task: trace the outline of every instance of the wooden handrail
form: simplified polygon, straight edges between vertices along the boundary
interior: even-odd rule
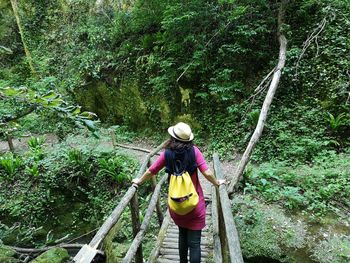
[[[148,263],[155,263],[159,254],[161,245],[165,238],[167,229],[168,229],[171,219],[170,214],[168,209],[165,217],[163,221],[159,233],[158,231],[158,235],[156,243],[151,253],[147,262]]]
[[[223,255],[223,263],[229,262],[234,263],[244,263],[242,254],[240,244],[238,233],[234,222],[230,200],[227,191],[226,186],[223,184],[219,186],[219,199],[221,208],[220,211],[222,214],[223,220],[218,220],[224,223],[224,229],[220,228],[219,230],[225,233],[221,232],[220,235],[222,237],[224,236],[225,240],[221,240],[222,245],[227,245],[227,249],[223,248],[222,247],[222,251],[226,251],[229,252],[229,255]],[[214,166],[214,170],[215,174],[218,179],[224,179],[222,172],[218,154],[214,152],[213,158]]]
[[[106,236],[112,227],[116,224],[127,205],[129,204],[136,191],[135,187],[131,186],[125,194],[117,206],[112,212],[95,235],[88,245],[92,250],[96,250],[100,243]],[[156,155],[164,146],[165,142],[164,142],[157,147],[157,148],[147,155],[140,168],[136,177],[138,178],[142,176],[145,171],[146,171],[148,163],[152,156]],[[83,249],[81,249],[78,253],[74,259],[75,262],[90,262],[90,260],[84,260],[84,257],[82,257]]]
[[[162,184],[166,181],[168,175],[164,175],[160,181],[158,183],[152,195],[152,197],[149,205],[145,214],[144,219],[141,226],[139,231],[135,237],[127,253],[122,262],[124,263],[128,263],[132,261],[141,242],[149,225],[152,214],[155,209],[157,203],[161,188]]]

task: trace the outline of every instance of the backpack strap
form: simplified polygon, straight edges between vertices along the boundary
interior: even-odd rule
[[[172,150],[168,149],[165,150],[165,162],[166,170],[165,168],[166,173],[171,174],[179,175],[183,173],[183,172],[188,170],[189,174],[193,174],[196,170],[197,166],[194,147],[190,147],[192,148],[188,151],[186,151],[184,155],[182,160],[179,160],[181,161],[176,160],[176,152]]]

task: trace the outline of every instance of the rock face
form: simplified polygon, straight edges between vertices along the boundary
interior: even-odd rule
[[[14,257],[16,253],[14,250],[8,247],[4,246],[0,246],[0,262],[3,263],[16,263],[20,262],[16,259]]]
[[[32,261],[30,262],[33,263],[63,263],[70,258],[69,257],[67,250],[62,248],[53,248],[45,252]]]

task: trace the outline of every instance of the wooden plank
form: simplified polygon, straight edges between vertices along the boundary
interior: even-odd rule
[[[212,215],[213,235],[213,244],[214,248],[213,249],[214,261],[217,263],[221,263],[223,262],[222,257],[221,243],[219,233],[219,222],[218,209],[217,190],[215,186],[213,186],[212,189]]]
[[[161,248],[160,251],[163,255],[179,255],[179,250],[174,248]],[[204,257],[208,256],[209,252],[207,251],[201,251],[201,256]]]
[[[156,262],[161,263],[179,263],[179,261],[175,259],[158,258]]]
[[[167,229],[169,225],[171,220],[170,215],[168,209],[164,220],[163,221],[162,225],[158,234],[157,240],[154,248],[151,252],[151,253],[147,262],[150,263],[155,263],[157,258],[159,254],[160,248],[162,243],[165,238]]]
[[[175,260],[176,260],[178,263],[180,259],[179,256],[180,255],[161,255],[163,256],[159,257],[159,259]]]
[[[122,262],[124,263],[128,263],[132,261],[138,248],[141,243],[149,224],[151,217],[156,205],[161,188],[162,184],[166,181],[167,177],[166,173],[160,181],[154,191],[148,207],[144,217],[144,219],[141,225],[140,230],[137,234],[132,243],[126,255],[123,259]]]
[[[227,193],[226,186],[223,184],[219,186],[219,194],[221,209],[223,216],[225,227],[225,231],[228,244],[228,248],[230,257],[230,263],[244,263],[241,250],[240,245],[238,233],[233,219],[232,210],[230,200]],[[223,179],[221,167],[218,155],[215,153],[213,156],[214,165],[214,169],[217,179]]]
[[[86,244],[80,249],[78,253],[75,257],[74,259],[76,262],[87,263],[91,262],[94,258],[96,254],[96,249],[93,248]]]

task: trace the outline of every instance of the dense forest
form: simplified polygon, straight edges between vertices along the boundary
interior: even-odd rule
[[[171,1],[167,0],[0,0],[0,262],[28,262],[34,258],[20,253],[11,247],[40,248],[74,240],[86,243],[128,189],[142,159],[128,150],[115,147],[118,143],[152,149],[167,138],[166,128],[180,121],[190,124],[195,134],[195,142],[209,160],[216,151],[227,167],[226,179],[230,179],[253,134],[279,58],[279,35],[283,34],[287,40],[286,59],[261,137],[253,151],[238,187],[232,196],[232,210],[240,237],[242,251],[246,262],[299,262],[344,263],[350,260],[350,0],[216,0]],[[120,262],[132,240],[132,229],[128,223],[129,211],[122,218],[122,229],[109,241],[107,262]],[[152,191],[151,183],[137,190],[141,199],[140,208],[144,211]],[[144,250],[149,253],[157,231],[155,218],[145,239]],[[64,261],[69,257],[64,250]],[[278,13],[283,8],[283,17]]]

